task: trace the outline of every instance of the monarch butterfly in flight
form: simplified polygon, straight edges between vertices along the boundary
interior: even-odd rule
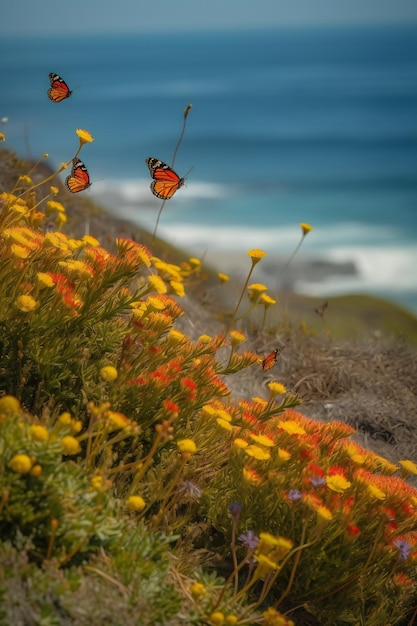
[[[58,75],[54,73],[49,74],[51,88],[48,91],[48,96],[50,100],[57,103],[71,96],[72,92],[69,88],[65,81]]]
[[[88,188],[91,184],[89,175],[86,167],[82,161],[78,158],[74,158],[72,164],[73,162],[71,173],[66,179],[65,183],[70,192],[75,193],[82,191]]]
[[[284,346],[279,348],[278,348],[273,351],[265,357],[265,358],[262,362],[262,368],[265,372],[273,368],[277,361],[277,358],[284,348]]]
[[[163,162],[155,158],[151,157],[146,159],[146,163],[150,171],[151,176],[154,179],[150,186],[152,193],[157,197],[164,200],[170,199],[178,189],[184,185],[184,178],[180,178],[173,169]]]

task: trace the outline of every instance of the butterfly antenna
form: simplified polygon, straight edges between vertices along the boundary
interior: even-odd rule
[[[173,155],[171,167],[173,168],[177,154],[179,148],[182,142],[184,135],[186,127],[187,119],[189,113],[192,107],[192,104],[188,104],[186,108],[184,109],[184,113],[183,115],[184,117],[182,130],[176,146]]]

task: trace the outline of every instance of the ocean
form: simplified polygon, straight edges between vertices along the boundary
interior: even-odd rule
[[[153,230],[160,203],[149,191],[150,176],[144,159],[153,156],[170,164],[182,125],[184,108],[192,103],[185,134],[175,161],[175,169],[187,182],[164,207],[157,233],[227,273],[230,265],[244,277],[250,264],[246,251],[258,247],[268,253],[263,263],[272,289],[280,285],[276,269],[289,257],[301,238],[300,221],[314,226],[294,259],[291,286],[295,291],[322,297],[346,293],[367,293],[393,300],[417,314],[417,27],[383,27],[294,28],[281,30],[60,37],[0,39],[0,119],[9,118],[0,126],[9,147],[22,156],[36,159],[46,152],[53,167],[69,159],[77,148],[76,128],[87,128],[96,139],[80,152],[94,184],[85,193],[99,200],[114,214]],[[47,98],[50,71],[62,76],[73,91],[72,97],[56,105]]]

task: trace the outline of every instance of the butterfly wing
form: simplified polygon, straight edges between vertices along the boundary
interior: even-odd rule
[[[73,165],[71,173],[66,179],[65,183],[70,192],[77,193],[86,189],[91,185],[90,178],[86,167],[80,159],[76,158],[73,161]]]
[[[268,371],[273,368],[277,361],[278,356],[284,348],[282,347],[277,349],[276,349],[266,356],[265,358],[262,362],[262,367],[263,371]]]
[[[154,179],[150,186],[153,194],[157,197],[165,200],[171,198],[178,189],[184,185],[184,179],[179,177],[173,169],[163,162],[153,157],[146,159],[146,163],[150,171],[151,176]]]
[[[51,88],[48,91],[48,96],[50,100],[57,103],[71,96],[72,92],[69,88],[65,81],[58,75],[54,73],[49,74]]]

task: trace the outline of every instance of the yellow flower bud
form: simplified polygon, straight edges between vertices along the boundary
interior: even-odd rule
[[[206,588],[204,584],[197,582],[196,582],[190,585],[190,592],[192,596],[196,599],[205,595],[206,593]]]
[[[144,499],[140,496],[130,496],[127,500],[126,505],[127,503],[127,508],[132,511],[140,512],[141,511],[146,507],[146,503]]]
[[[81,451],[81,447],[77,439],[69,435],[64,437],[61,441],[62,448],[65,455],[73,455],[77,454]]]
[[[17,414],[20,410],[20,404],[18,400],[14,396],[6,395],[0,398],[0,414],[9,415]]]
[[[29,427],[28,432],[31,437],[36,441],[43,442],[47,441],[49,438],[49,432],[44,426],[35,424]]]
[[[108,381],[113,381],[117,379],[118,375],[117,369],[113,366],[110,365],[108,366],[101,367],[100,374],[103,380]]]
[[[9,464],[12,470],[16,472],[16,473],[25,474],[29,473],[31,471],[33,463],[31,458],[26,454],[16,454],[11,460]]]
[[[35,465],[34,465],[30,472],[31,475],[36,477],[42,474],[42,469],[41,465],[37,464]]]

